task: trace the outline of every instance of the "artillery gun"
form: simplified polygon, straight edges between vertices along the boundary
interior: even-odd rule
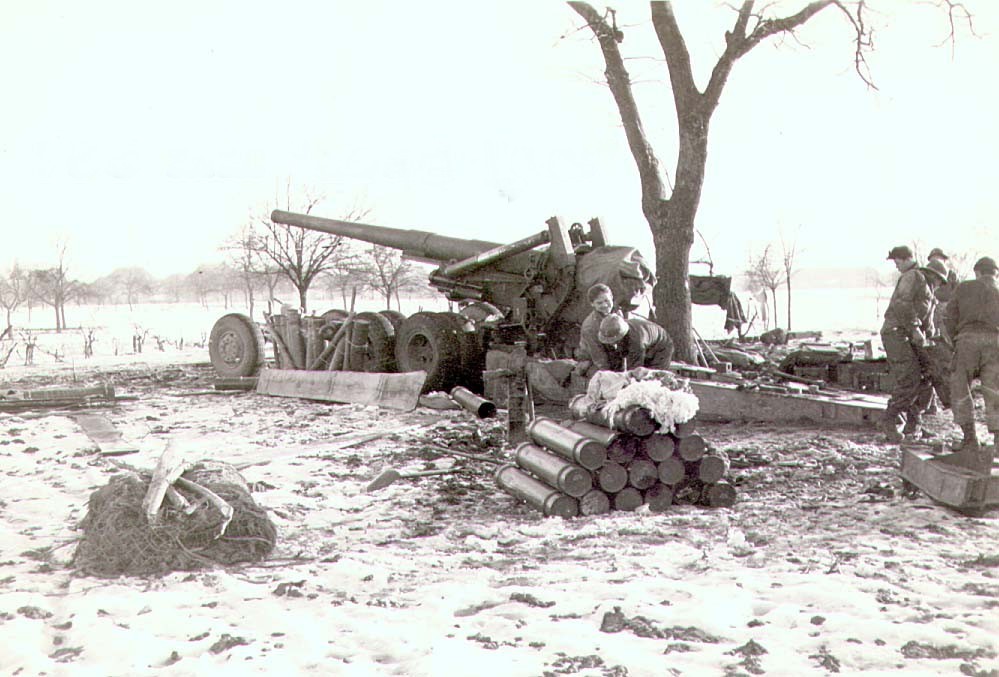
[[[546,229],[507,245],[444,236],[425,231],[390,228],[276,210],[271,213],[271,221],[401,250],[406,258],[437,265],[429,277],[430,284],[461,308],[457,313],[418,312],[406,318],[396,311],[358,313],[355,318],[367,325],[358,342],[352,343],[350,369],[357,371],[427,371],[425,390],[447,390],[458,384],[480,391],[486,351],[521,344],[533,355],[556,358],[571,357],[578,343],[579,327],[590,310],[585,292],[596,282],[610,286],[617,305],[633,308],[656,280],[641,254],[635,248],[608,245],[604,228],[598,219],[590,219],[588,232],[578,222],[568,229],[559,217],[548,218]],[[243,314],[229,314],[217,320],[210,337],[211,362],[221,376],[251,376],[264,363],[263,335],[255,323]],[[312,342],[311,356],[324,356],[347,313],[331,310],[320,317],[298,318],[293,314],[278,332],[275,343],[288,344],[275,351],[279,368],[330,368],[330,360],[294,359],[294,353],[309,353],[302,345]]]

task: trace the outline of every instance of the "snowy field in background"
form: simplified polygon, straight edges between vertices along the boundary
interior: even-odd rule
[[[50,331],[37,334],[39,347],[34,356],[36,365],[95,367],[112,362],[142,361],[153,364],[174,361],[207,361],[207,338],[215,321],[228,312],[248,312],[243,304],[234,304],[227,308],[222,303],[203,304],[187,303],[137,304],[131,309],[126,305],[78,306],[72,304],[66,307],[66,320],[70,328],[61,333]],[[846,288],[842,289],[805,289],[793,292],[793,329],[823,331],[825,341],[844,337],[854,340],[876,337],[885,302],[872,288]],[[694,326],[703,339],[735,338],[723,330],[725,314],[719,307],[694,305],[693,311]],[[30,314],[22,308],[14,316],[15,329],[50,329],[53,325],[53,314],[50,308],[35,307]],[[426,297],[402,297],[402,312],[408,315],[421,310],[446,311],[449,303],[440,294]],[[316,297],[310,297],[310,306],[317,312],[344,307],[342,300]],[[377,297],[362,297],[355,302],[357,311],[384,309],[384,301]],[[95,328],[97,337],[92,358],[84,359],[84,331]],[[141,356],[133,353],[133,335],[147,335]],[[7,362],[8,371],[24,364],[22,347]],[[781,326],[785,326],[786,298],[778,293],[778,315]],[[755,307],[748,294],[739,294],[751,318]],[[264,306],[257,302],[254,312],[255,320],[262,323]],[[758,319],[749,333],[757,336],[763,329]],[[53,353],[59,353],[60,361],[55,360]]]

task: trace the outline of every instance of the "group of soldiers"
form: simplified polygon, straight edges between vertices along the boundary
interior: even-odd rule
[[[948,265],[949,257],[939,248],[932,249],[924,266],[918,264],[909,246],[892,247],[886,259],[893,261],[900,275],[884,316],[881,338],[895,383],[882,424],[887,440],[894,443],[921,436],[922,415],[938,406],[950,408],[963,436],[955,452],[943,459],[982,474],[989,474],[999,436],[999,289],[996,282],[999,269],[994,259],[982,256],[974,265],[974,279],[960,281]],[[637,367],[669,369],[675,347],[662,326],[617,307],[611,288],[598,283],[587,291],[592,311],[581,325],[578,372],[587,377],[599,370],[623,371]],[[971,384],[979,378],[986,411],[986,425],[994,440],[979,440],[975,424]]]
[[[994,438],[999,432],[999,289],[997,285],[997,263],[990,257],[982,257],[973,266],[975,278],[960,282],[947,264],[948,258],[940,248],[932,249],[925,266],[920,266],[908,246],[896,246],[889,251],[887,259],[893,261],[900,275],[884,316],[881,338],[895,383],[882,424],[887,440],[894,443],[920,435],[922,416],[936,401],[950,410],[963,435],[956,452],[942,459],[986,475],[991,471],[995,440],[979,440],[976,430],[971,385],[975,378],[980,380],[986,412],[986,426]]]
[[[578,372],[587,377],[600,370],[624,371],[638,367],[660,370],[670,369],[674,348],[671,338],[660,325],[639,316],[627,312],[615,303],[612,290],[606,284],[594,284],[588,291],[588,300],[592,309],[581,325],[580,336]]]

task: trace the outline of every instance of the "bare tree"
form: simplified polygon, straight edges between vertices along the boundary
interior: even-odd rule
[[[371,245],[366,254],[357,264],[356,273],[367,287],[377,292],[385,299],[386,309],[391,309],[392,299],[395,297],[397,308],[401,307],[399,292],[419,281],[419,272],[416,266],[404,259],[401,251],[378,245]]]
[[[867,284],[874,289],[876,305],[876,317],[880,318],[882,313],[881,308],[883,301],[890,297],[891,293],[898,278],[898,271],[892,271],[886,274],[872,268],[867,275]]]
[[[23,303],[28,299],[28,287],[27,274],[15,263],[3,278],[0,278],[0,305],[6,312],[6,327],[0,335],[0,339],[7,337],[13,338],[12,313]]]
[[[781,239],[783,278],[787,295],[787,330],[791,332],[792,326],[792,286],[791,282],[793,277],[797,271],[794,266],[797,248],[797,238],[793,239],[789,245],[782,232]]]
[[[839,13],[852,32],[854,69],[868,87],[875,88],[866,60],[874,45],[867,1],[817,0],[804,4],[799,11],[783,16],[770,15],[779,5],[769,2],[757,11],[754,0],[745,0],[738,6],[732,27],[724,33],[725,44],[702,91],[697,87],[687,43],[674,14],[671,1],[651,2],[651,21],[664,55],[676,116],[679,145],[672,182],[664,181],[658,156],[648,141],[619,45],[625,40],[613,9],[601,14],[585,1],[570,1],[569,6],[584,19],[600,46],[606,67],[605,76],[620,116],[631,153],[638,169],[642,193],[641,204],[654,241],[658,282],[653,294],[657,311],[674,343],[678,360],[694,359],[688,274],[690,250],[694,240],[694,226],[706,170],[709,125],[735,63],[760,44],[773,38],[795,37],[795,31],[828,8]],[[955,24],[964,21],[973,32],[969,11],[958,0],[933,0],[947,12],[950,28],[949,41],[955,40]]]
[[[66,256],[67,245],[61,242],[57,247],[57,264],[54,268],[31,270],[28,276],[30,295],[39,301],[53,307],[55,314],[57,333],[66,328],[65,305],[83,291],[83,287],[80,282],[69,278]]]
[[[259,257],[256,250],[255,241],[257,236],[253,223],[247,223],[221,248],[226,252],[230,263],[236,271],[242,285],[249,312],[249,316],[253,318],[254,308],[254,291],[259,278],[258,267]]]
[[[270,209],[267,215],[259,218],[260,235],[252,242],[257,255],[276,266],[298,291],[300,309],[307,312],[307,293],[314,280],[322,273],[335,267],[338,262],[338,254],[343,238],[301,228],[275,223],[270,219]],[[320,196],[312,197],[307,194],[301,207],[295,209],[289,185],[286,189],[283,210],[298,211],[308,214],[324,198]],[[368,211],[354,207],[341,217],[345,220],[358,220],[366,215]]]
[[[215,282],[211,266],[201,266],[186,277],[186,283],[190,289],[194,292],[195,297],[202,306],[208,308],[208,295],[215,289]]]
[[[776,290],[784,281],[784,275],[781,268],[773,260],[771,245],[767,244],[760,256],[756,257],[750,256],[748,269],[746,275],[752,285],[758,288],[769,290],[771,298],[773,310],[774,326],[777,327],[777,311]]]
[[[110,274],[109,279],[112,288],[122,295],[131,310],[141,296],[148,295],[154,290],[155,280],[149,272],[140,267],[118,268]]]

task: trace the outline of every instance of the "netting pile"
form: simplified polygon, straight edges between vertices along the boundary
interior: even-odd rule
[[[659,426],[658,432],[662,434],[673,432],[677,424],[684,423],[694,418],[698,411],[699,401],[690,390],[689,382],[669,372],[640,368],[624,373],[600,371],[593,376],[589,384],[587,395],[596,402],[608,402],[608,414],[613,417],[618,411],[637,405],[649,411]]]
[[[276,529],[264,510],[254,502],[243,479],[231,466],[217,463],[197,465],[183,475],[215,493],[233,508],[232,520],[226,525],[221,511],[197,495],[180,487],[174,487],[197,508],[190,516],[165,501],[157,525],[148,524],[142,503],[150,482],[149,475],[130,472],[117,475],[90,496],[87,514],[80,525],[84,535],[73,556],[72,564],[80,573],[102,577],[163,575],[172,571],[197,569],[211,566],[260,561],[272,551],[276,542]]]

